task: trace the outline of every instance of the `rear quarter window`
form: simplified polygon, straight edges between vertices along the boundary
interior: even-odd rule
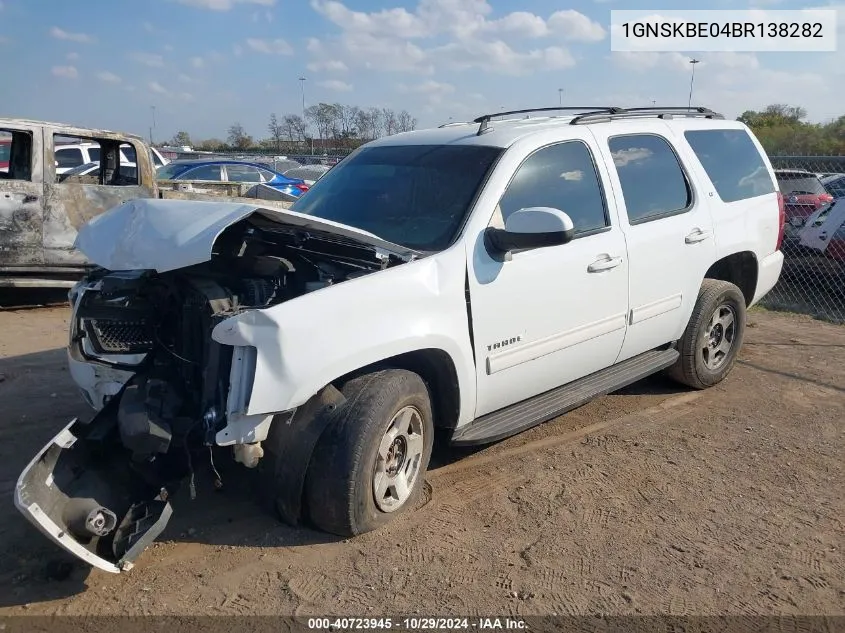
[[[756,146],[746,131],[741,129],[725,129],[723,130],[688,130],[684,134],[687,141],[701,163],[723,202],[734,202],[776,192],[774,182]]]

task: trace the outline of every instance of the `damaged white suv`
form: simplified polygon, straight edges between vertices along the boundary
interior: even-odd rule
[[[783,208],[769,161],[748,128],[705,109],[543,108],[481,117],[474,122],[400,134],[369,143],[341,162],[288,210],[227,203],[166,200],[132,200],[94,219],[80,231],[76,246],[99,267],[71,291],[70,370],[96,415],[89,421],[75,420],[39,453],[21,475],[16,490],[16,506],[51,539],[93,566],[115,572],[128,567],[165,526],[176,488],[222,447],[233,447],[237,461],[259,470],[282,518],[294,524],[304,518],[323,530],[347,536],[375,529],[410,505],[422,485],[437,427],[456,445],[483,444],[517,433],[662,369],[694,389],[715,385],[730,371],[742,342],[747,310],[774,286],[782,268]]]

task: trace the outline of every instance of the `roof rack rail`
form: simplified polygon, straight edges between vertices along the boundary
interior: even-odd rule
[[[576,125],[587,122],[606,121],[621,118],[632,118],[652,116],[665,119],[670,119],[674,116],[689,117],[702,117],[712,119],[724,119],[723,115],[704,107],[687,107],[681,106],[656,107],[641,107],[620,109],[616,112],[605,113],[601,112],[588,112],[573,118],[569,124]]]
[[[536,112],[567,111],[588,111],[584,114],[597,114],[604,113],[608,114],[625,111],[621,108],[613,106],[585,106],[581,107],[571,106],[553,107],[533,108],[517,110],[505,111],[483,115],[473,120],[473,123],[481,124],[477,133],[478,137],[489,130],[489,123],[492,118],[508,115],[517,114],[526,114]]]

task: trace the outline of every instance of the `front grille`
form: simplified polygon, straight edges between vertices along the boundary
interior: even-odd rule
[[[153,346],[153,338],[149,325],[143,321],[120,321],[97,319],[84,320],[85,331],[96,353],[111,354],[133,354],[150,352]]]

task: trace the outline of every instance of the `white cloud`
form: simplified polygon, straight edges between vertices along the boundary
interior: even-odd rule
[[[161,94],[167,94],[168,91],[159,83],[155,81],[151,81],[148,85],[149,90],[154,93]]]
[[[2,45],[10,43],[11,41],[8,37],[0,35],[0,45]]]
[[[116,84],[122,81],[120,77],[110,72],[106,71],[101,71],[96,74],[96,77],[101,81],[108,83],[112,83]]]
[[[76,33],[65,31],[55,26],[50,29],[50,34],[53,38],[61,40],[77,42],[78,43],[91,43],[95,42],[95,38],[83,33]]]
[[[541,17],[528,12],[517,11],[509,14],[497,20],[489,22],[485,26],[485,30],[498,33],[509,34],[531,38],[536,38],[543,37],[549,34],[549,29],[545,20]]]
[[[335,0],[312,0],[311,5],[314,10],[345,30],[374,34],[388,35],[401,38],[413,38],[424,37],[429,33],[426,24],[420,17],[410,13],[403,8],[384,9],[378,12],[366,13],[351,10],[341,3]]]
[[[247,46],[254,51],[266,54],[289,55],[293,54],[293,49],[284,39],[267,40],[251,38],[246,40]]]
[[[199,56],[195,56],[190,59],[191,66],[195,68],[203,68],[205,64],[204,59]]]
[[[256,5],[270,7],[275,5],[276,0],[176,0],[180,3],[192,7],[216,11],[228,11],[237,5]]]
[[[77,69],[73,66],[55,66],[50,70],[54,76],[69,79],[76,79],[79,75]]]
[[[474,40],[469,40],[464,42],[448,44],[433,51],[434,58],[453,69],[462,70],[477,68],[491,72],[508,75],[523,75],[542,70],[557,70],[575,66],[575,60],[567,50],[560,47],[548,47],[544,49],[535,49],[525,53],[516,51],[506,43],[500,40],[485,42]]]
[[[349,69],[344,62],[337,60],[327,60],[320,62],[314,62],[307,65],[308,70],[312,72],[345,72]]]
[[[164,67],[164,60],[162,56],[157,54],[141,52],[133,52],[129,57],[135,62],[154,68],[159,68]]]
[[[165,52],[170,52],[174,51],[174,47],[171,45],[167,44],[162,47]]]
[[[636,52],[631,52],[625,51],[623,52],[613,51],[610,57],[614,62],[625,69],[637,72],[643,72],[659,68],[676,71],[689,71],[690,66],[689,62],[691,58],[680,53]]]
[[[342,81],[338,80],[325,80],[317,82],[317,85],[329,90],[339,92],[348,92],[354,89],[352,85]]]
[[[429,106],[440,104],[444,99],[448,95],[455,92],[455,88],[452,84],[440,82],[433,80],[429,80],[413,85],[399,84],[397,87],[400,93],[407,94],[412,94],[424,96]]]
[[[520,51],[512,40],[550,38],[594,43],[606,37],[606,31],[601,25],[577,11],[557,11],[547,19],[526,11],[514,11],[494,19],[492,15],[493,10],[487,0],[420,0],[415,9],[391,8],[367,13],[350,9],[341,0],[311,0],[311,6],[321,15],[340,28],[340,34],[334,38],[310,39],[306,48],[315,58],[310,62],[313,71],[334,59],[343,59],[344,64],[372,70],[395,71],[410,71],[432,75],[436,69],[443,71],[477,68],[496,74],[517,75],[535,71],[569,68],[575,64],[575,59],[567,50],[552,42]],[[424,40],[432,41],[427,47],[421,44]]]
[[[79,59],[79,54],[75,52],[71,52],[66,55],[66,59],[70,61],[75,61]]]
[[[595,42],[603,40],[607,34],[603,27],[583,14],[573,10],[556,11],[548,20],[548,28],[556,35],[568,40],[586,42]]]

